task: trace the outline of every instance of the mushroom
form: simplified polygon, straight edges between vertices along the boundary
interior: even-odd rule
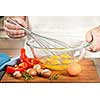
[[[37,65],[34,65],[33,69],[35,69],[40,76],[42,70],[40,65],[39,64],[35,64]]]
[[[20,72],[21,71],[15,71],[13,74],[14,77],[16,78],[20,78],[22,76]]]
[[[48,69],[43,69],[45,70],[41,70],[41,75],[46,78],[50,77],[50,76],[52,72]]]
[[[36,76],[37,75],[37,71],[34,69],[31,68],[27,70],[27,73],[33,76]]]

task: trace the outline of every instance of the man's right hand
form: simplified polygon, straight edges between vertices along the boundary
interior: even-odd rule
[[[12,24],[9,22],[7,22],[7,18],[5,21],[4,19],[4,28],[7,33],[9,37],[14,38],[20,38],[25,36],[26,35],[24,31],[25,30],[20,29],[20,27],[16,25]],[[26,27],[27,27],[27,25],[25,21],[26,17],[24,16],[13,16],[15,17],[11,17],[19,23]]]

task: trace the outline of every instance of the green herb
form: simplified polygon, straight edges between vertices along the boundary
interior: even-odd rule
[[[55,74],[50,77],[49,76],[49,80],[57,80],[59,78],[58,74]]]
[[[26,72],[23,72],[22,75],[23,78],[24,76],[25,80],[33,80],[34,79],[31,75]]]
[[[13,74],[8,74],[9,77],[13,77]]]

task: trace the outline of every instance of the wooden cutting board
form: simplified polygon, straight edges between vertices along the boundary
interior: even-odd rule
[[[1,81],[2,82],[7,83],[11,82],[9,83],[25,83],[27,82],[32,83],[30,82],[35,83],[92,83],[96,82],[96,83],[100,82],[99,76],[98,76],[95,65],[92,59],[84,59],[79,62],[82,67],[82,73],[81,71],[80,75],[73,77],[69,76],[65,71],[53,71],[53,74],[57,73],[59,76],[60,77],[56,80],[50,80],[47,78],[46,78],[35,76],[33,80],[28,80],[28,81],[22,78],[20,79],[16,79],[10,76],[6,73],[5,74]]]

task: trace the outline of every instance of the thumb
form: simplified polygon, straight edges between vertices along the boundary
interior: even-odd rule
[[[86,41],[90,43],[90,41],[91,43],[93,39],[92,32],[88,31],[90,32],[86,33]]]

